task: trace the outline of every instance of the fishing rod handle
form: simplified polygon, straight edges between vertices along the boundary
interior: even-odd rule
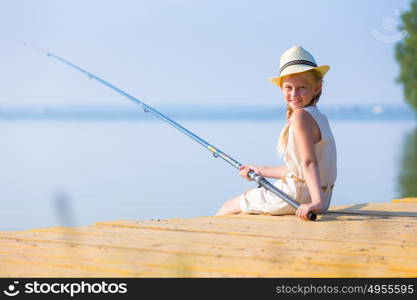
[[[263,177],[255,172],[256,171],[250,170],[248,173],[248,177],[252,179],[254,181],[259,185],[260,185],[260,182]]]
[[[277,196],[281,198],[281,197],[277,191],[276,187],[275,187],[268,182],[265,178],[255,172],[255,171],[252,170],[248,172],[248,176],[254,181],[258,184],[258,187],[263,187],[269,190]],[[288,203],[296,209],[301,205],[299,204],[292,199],[287,199],[286,202]],[[307,218],[312,221],[315,221],[317,218],[317,214],[313,212],[309,212]]]
[[[317,214],[313,212],[309,212],[307,217],[308,217],[309,220],[314,221],[317,219]]]

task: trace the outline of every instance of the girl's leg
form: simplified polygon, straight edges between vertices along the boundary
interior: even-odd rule
[[[240,203],[240,197],[235,197],[225,202],[221,208],[219,210],[216,215],[217,216],[225,215],[230,214],[236,214],[240,212],[241,212]]]

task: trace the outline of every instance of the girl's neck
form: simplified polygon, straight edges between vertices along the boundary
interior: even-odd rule
[[[316,104],[309,104],[311,105],[307,105],[302,108],[311,107],[316,107]]]

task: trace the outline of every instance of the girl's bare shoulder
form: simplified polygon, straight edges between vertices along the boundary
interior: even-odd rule
[[[313,117],[310,113],[303,109],[296,109],[293,113],[291,117],[291,126],[294,126],[295,135],[298,135],[302,132],[307,133],[311,138],[314,144],[321,140],[321,131],[318,125]]]
[[[312,117],[310,113],[309,114],[306,110],[299,108],[301,109],[295,109],[292,114],[290,120],[289,120],[291,124],[295,127],[303,127],[307,126],[310,127],[313,125],[314,127],[315,121],[313,117]]]

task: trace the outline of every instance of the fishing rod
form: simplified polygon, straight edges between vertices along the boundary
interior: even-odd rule
[[[234,167],[239,170],[242,164],[229,156],[214,146],[210,144],[187,129],[151,107],[120,89],[106,81],[70,62],[52,53],[37,46],[29,44],[25,42],[24,45],[35,49],[45,54],[49,57],[54,58],[71,67],[87,75],[89,79],[94,79],[124,96],[134,103],[142,107],[145,113],[149,112],[171,125],[209,150],[215,158],[221,158]],[[248,175],[252,180],[258,184],[258,187],[264,187],[296,209],[301,205],[288,195],[277,188],[267,180],[252,170],[249,170]],[[316,220],[317,216],[314,212],[309,212],[308,217],[312,221]]]

